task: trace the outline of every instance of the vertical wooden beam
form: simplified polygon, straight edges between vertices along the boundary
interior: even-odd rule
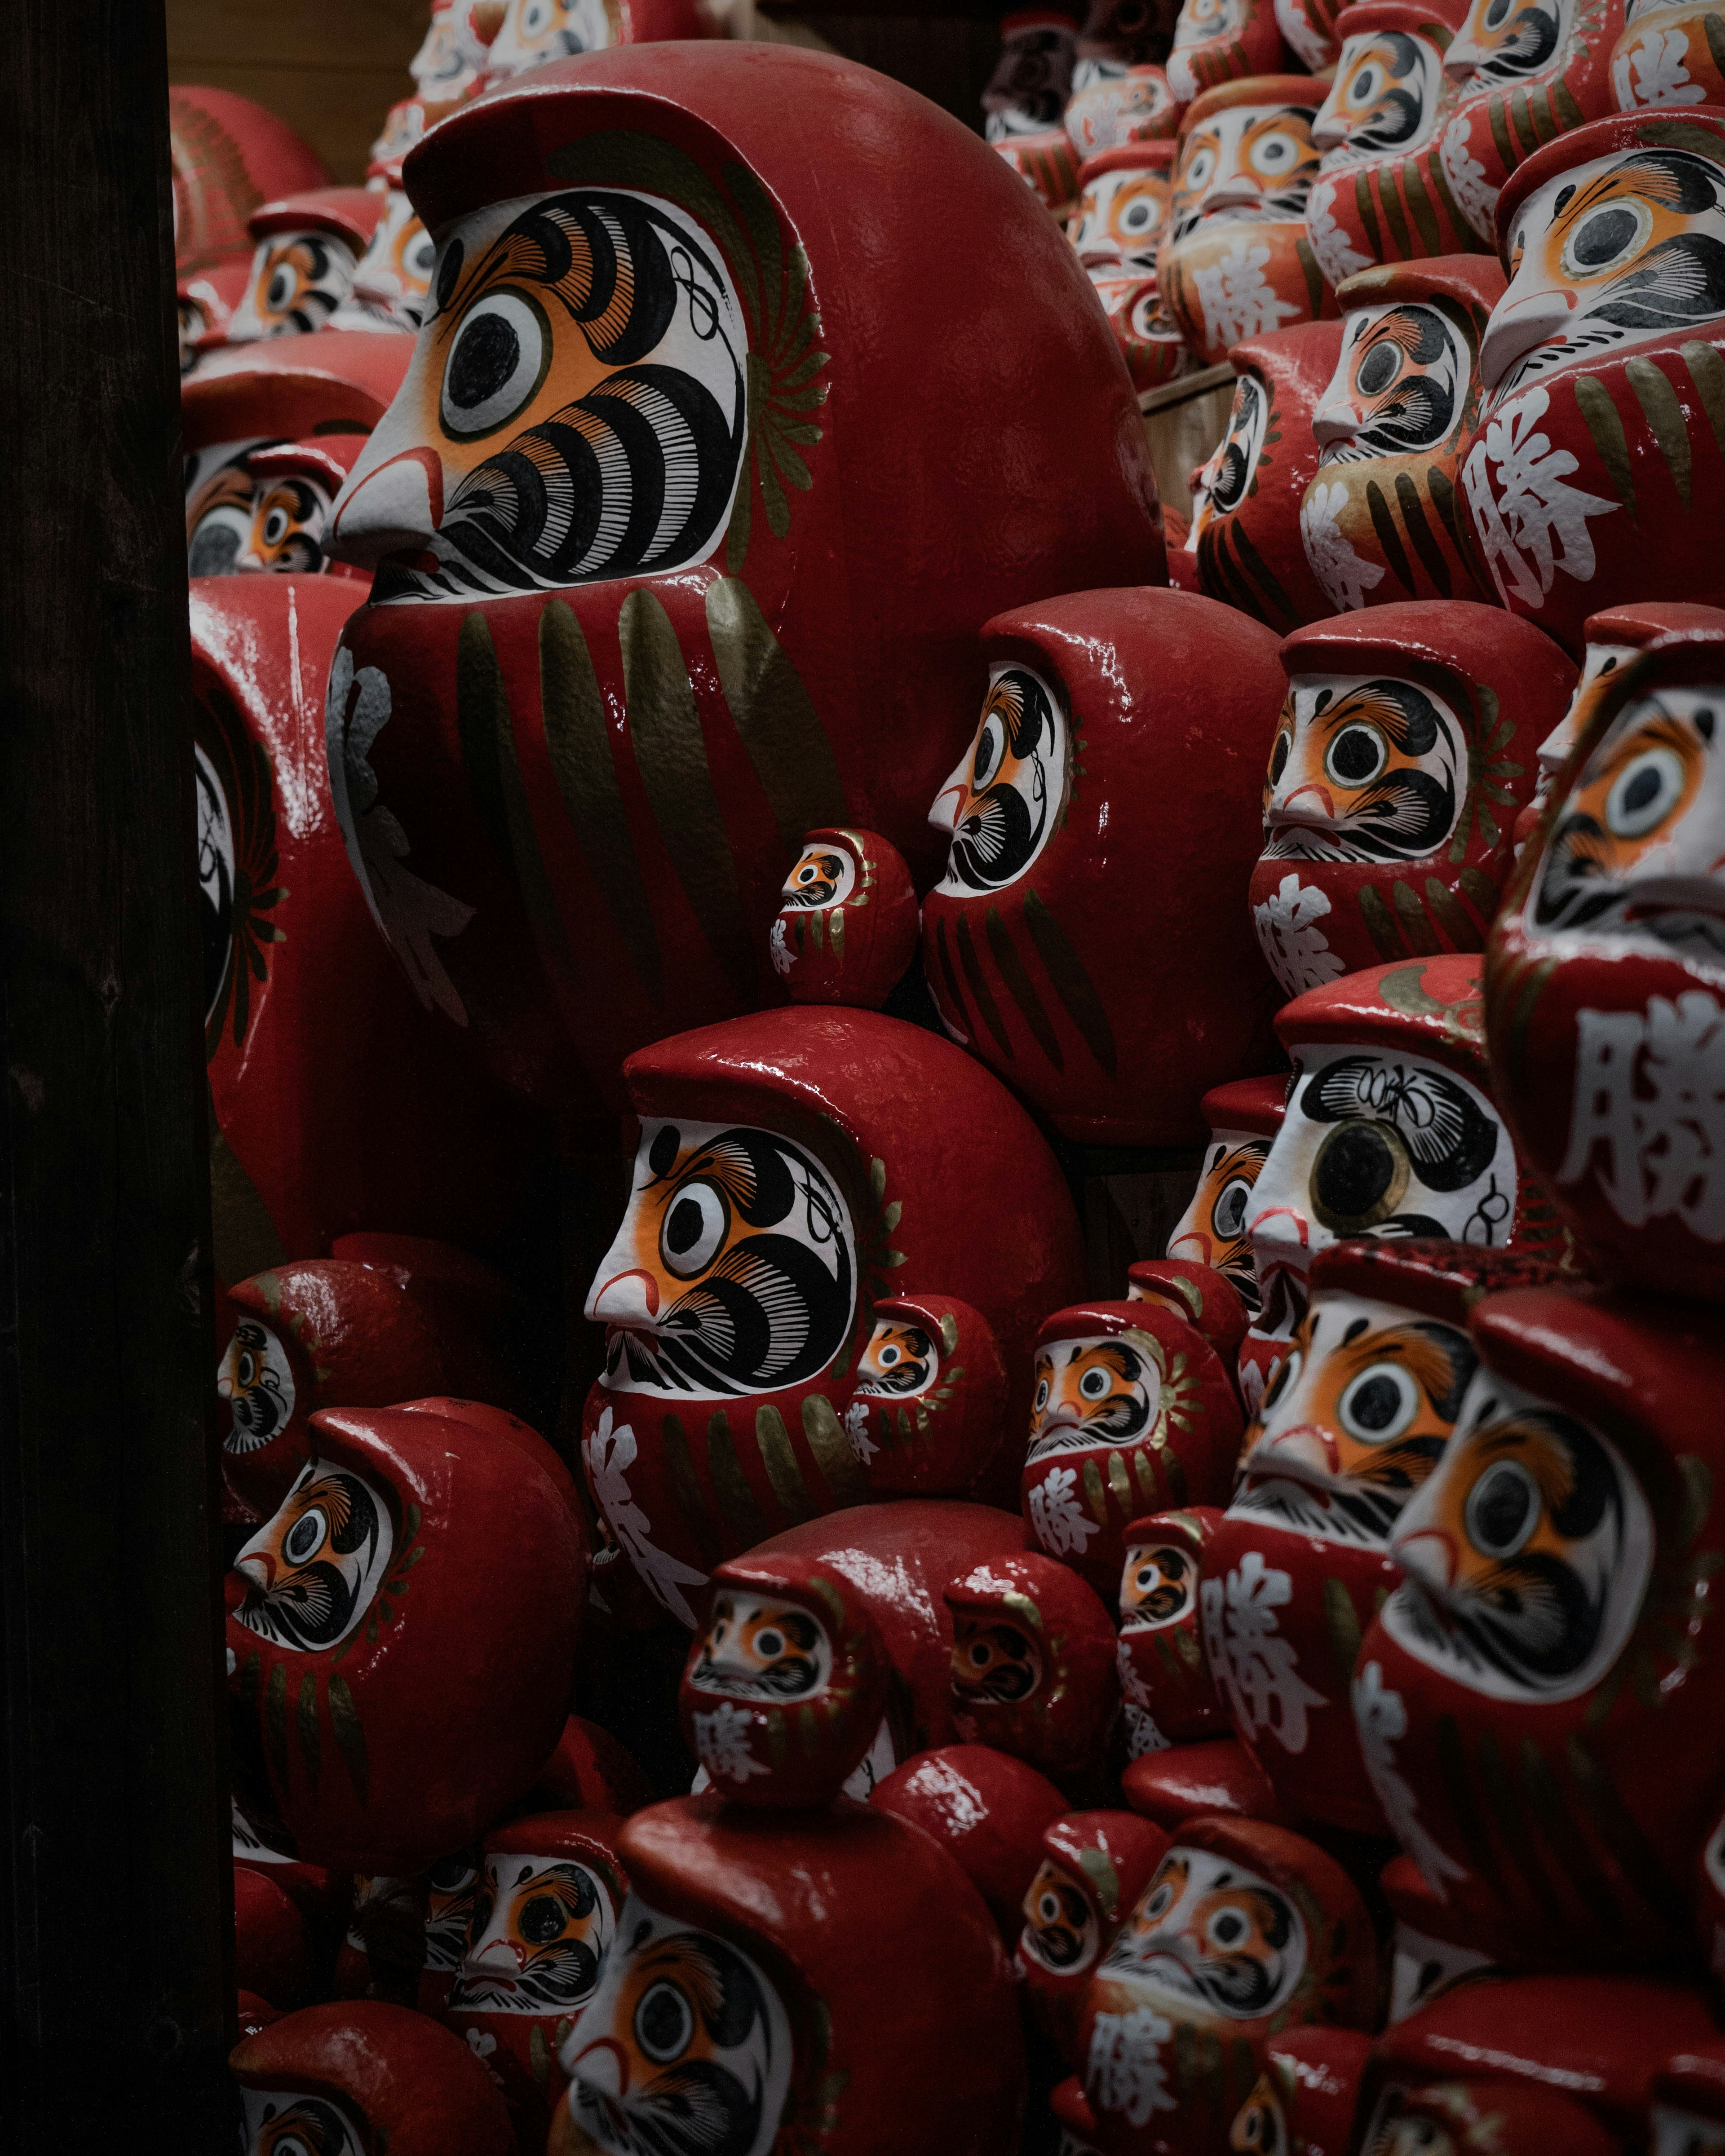
[[[203,1408],[212,1373],[207,1177],[195,944],[184,578],[162,0],[10,0],[0,102],[4,310],[0,311],[0,521],[7,533],[0,590],[0,2147],[23,2151],[97,2148],[139,2133],[192,2151],[221,2146],[231,1959],[213,1491]]]

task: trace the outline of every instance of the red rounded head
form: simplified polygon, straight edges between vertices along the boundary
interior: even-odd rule
[[[832,828],[809,831],[782,890],[780,907],[769,935],[770,958],[793,1003],[839,1004],[880,1009],[901,981],[915,955],[920,922],[916,897],[907,866],[896,848],[875,833]]]
[[[950,1583],[942,1594],[954,1624],[952,1683],[954,1726],[965,1743],[983,1743],[1014,1754],[1055,1778],[1100,1767],[1120,1705],[1114,1626],[1108,1609],[1075,1571],[1039,1552],[988,1560]]]

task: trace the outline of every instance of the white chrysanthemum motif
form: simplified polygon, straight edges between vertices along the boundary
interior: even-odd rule
[[[1281,298],[1264,273],[1271,253],[1268,244],[1249,245],[1244,234],[1236,237],[1226,255],[1194,271],[1193,280],[1204,318],[1206,342],[1213,346],[1226,346],[1276,331],[1302,311],[1297,305]]]
[[[1363,608],[1367,594],[1384,579],[1384,565],[1368,562],[1356,553],[1339,524],[1339,516],[1348,501],[1348,490],[1343,481],[1317,481],[1309,490],[1300,511],[1301,537],[1309,565],[1337,612]]]
[[[1285,43],[1296,54],[1307,69],[1314,74],[1322,74],[1332,66],[1337,56],[1333,43],[1317,32],[1299,0],[1274,0],[1273,13]]]
[[[1029,1494],[1029,1502],[1033,1527],[1044,1548],[1054,1556],[1083,1555],[1090,1538],[1100,1532],[1098,1526],[1088,1517],[1076,1494],[1076,1471],[1067,1467],[1054,1469]]]
[[[432,940],[454,938],[473,920],[475,909],[424,880],[403,865],[411,847],[398,819],[379,801],[379,782],[367,759],[378,735],[392,716],[393,698],[388,678],[376,667],[356,670],[352,651],[344,646],[338,649],[330,673],[326,703],[326,743],[331,798],[347,856],[375,919],[424,1008],[434,1002],[460,1025],[469,1023],[465,1006]]]
[[[631,1494],[625,1475],[637,1460],[637,1444],[631,1425],[614,1424],[614,1410],[608,1405],[583,1447],[591,1494],[617,1540],[656,1599],[684,1625],[693,1630],[696,1619],[680,1589],[704,1585],[708,1576],[657,1548],[651,1541],[651,1522]]]
[[[769,932],[769,957],[775,972],[782,977],[788,977],[797,955],[788,947],[785,924],[782,919],[775,919]]]
[[[1371,259],[1353,248],[1333,215],[1335,182],[1322,178],[1313,183],[1307,204],[1307,234],[1322,274],[1332,287],[1351,275],[1373,266]]]
[[[770,1770],[767,1764],[754,1758],[749,1745],[751,1718],[747,1712],[728,1702],[721,1702],[711,1713],[695,1712],[692,1718],[696,1751],[701,1763],[713,1781],[727,1780],[742,1784],[752,1776],[767,1774]]]
[[[880,1447],[868,1435],[869,1404],[862,1399],[853,1399],[845,1411],[844,1426],[853,1452],[860,1463],[865,1466],[875,1456]]]
[[[1346,969],[1342,958],[1331,949],[1317,922],[1332,911],[1330,898],[1319,886],[1301,886],[1297,872],[1289,872],[1270,897],[1253,908],[1255,924],[1265,959],[1287,996],[1292,998],[1341,976]]]
[[[1407,1712],[1400,1694],[1384,1686],[1381,1665],[1373,1661],[1358,1671],[1353,1686],[1353,1704],[1363,1763],[1392,1832],[1440,1901],[1448,1902],[1450,1884],[1467,1876],[1466,1870],[1440,1847],[1418,1816],[1415,1794],[1395,1766],[1394,1746],[1407,1734]]]
[[[1471,122],[1468,114],[1459,113],[1450,121],[1440,147],[1443,171],[1460,209],[1476,234],[1489,240],[1493,237],[1496,205],[1500,190],[1487,181],[1484,166],[1471,154]]]
[[[1612,63],[1613,84],[1617,108],[1623,111],[1656,106],[1683,106],[1705,102],[1707,89],[1692,80],[1686,67],[1687,35],[1682,28],[1665,31],[1650,31],[1638,44],[1618,54]]]

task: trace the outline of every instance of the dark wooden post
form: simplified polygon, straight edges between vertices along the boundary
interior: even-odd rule
[[[211,1372],[207,1161],[195,955],[182,531],[162,0],[9,0],[0,112],[6,212],[0,218],[0,1811],[6,1838],[0,1856],[0,2148],[24,2152],[99,2148],[138,2135],[195,2152],[221,2146],[231,1964],[213,1479],[203,1420]]]

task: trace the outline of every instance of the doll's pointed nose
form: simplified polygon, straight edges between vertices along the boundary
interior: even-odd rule
[[[1352,131],[1351,124],[1341,113],[1327,110],[1320,110],[1312,129],[1312,139],[1315,148],[1322,154],[1345,145]]]
[[[1201,203],[1201,215],[1208,217],[1223,210],[1256,208],[1262,203],[1261,189],[1244,173],[1235,172],[1219,179],[1206,192]]]
[[[932,828],[950,834],[955,833],[967,790],[965,782],[965,766],[962,764],[949,777],[932,805],[927,819]]]
[[[1312,431],[1315,439],[1321,444],[1350,439],[1358,434],[1365,424],[1366,414],[1357,404],[1345,401],[1338,401],[1324,407],[1313,417]]]
[[[1332,822],[1335,814],[1333,798],[1328,788],[1317,783],[1307,783],[1297,788],[1283,800],[1271,802],[1271,815],[1276,823],[1315,824]]]
[[[1455,1549],[1450,1535],[1437,1528],[1419,1528],[1391,1542],[1390,1552],[1392,1561],[1426,1585],[1442,1593],[1451,1587],[1455,1575]]]
[[[1517,299],[1508,294],[1492,313],[1481,349],[1481,372],[1483,388],[1489,393],[1502,382],[1517,362],[1545,341],[1562,336],[1567,330],[1578,297],[1574,290],[1544,289]]]
[[[1264,1451],[1276,1462],[1297,1463],[1317,1468],[1327,1475],[1335,1476],[1339,1466],[1339,1451],[1333,1433],[1320,1424],[1304,1423],[1270,1436],[1265,1440]]]
[[[273,1582],[274,1565],[269,1556],[259,1552],[240,1556],[236,1561],[234,1570],[259,1594],[268,1592]]]
[[[362,464],[352,474],[333,506],[329,551],[343,560],[374,569],[389,555],[419,552],[439,528],[443,510],[442,466],[434,451],[421,448],[407,450],[367,471]]]
[[[650,1326],[657,1318],[660,1305],[659,1284],[649,1273],[641,1268],[632,1268],[611,1275],[595,1288],[584,1314],[591,1320],[619,1326]]]
[[[1451,84],[1461,85],[1480,68],[1483,57],[1478,46],[1472,40],[1457,39],[1448,49],[1444,58],[1443,72]]]

